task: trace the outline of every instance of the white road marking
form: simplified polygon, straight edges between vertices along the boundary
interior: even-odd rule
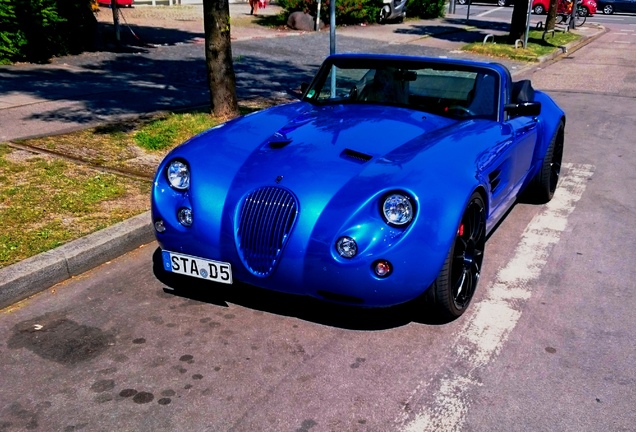
[[[481,370],[496,358],[521,317],[523,304],[532,296],[528,284],[539,277],[553,247],[559,240],[567,225],[567,220],[581,197],[594,170],[593,165],[565,164],[559,186],[553,198],[540,213],[533,218],[526,228],[512,258],[498,273],[492,285],[486,288],[486,299],[472,305],[473,310],[463,318],[465,322],[453,344],[453,363],[449,365],[447,374],[439,380],[428,384],[421,382],[411,396],[407,405],[415,406],[415,416],[410,418],[406,412],[397,421],[406,432],[425,431],[460,431],[464,425],[469,406],[469,394],[472,389],[481,385],[477,377]],[[434,400],[426,406],[418,406],[418,401],[413,399],[424,392],[435,395]],[[464,374],[465,365],[471,365],[470,369]]]
[[[496,7],[498,8],[493,8],[481,13],[475,16],[479,17],[482,17],[489,14],[499,10],[504,9],[503,7]]]

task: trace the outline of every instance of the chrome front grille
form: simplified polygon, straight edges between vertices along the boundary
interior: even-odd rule
[[[279,260],[286,243],[295,223],[298,213],[298,205],[294,196],[287,190],[277,187],[263,187],[252,192],[244,199],[239,212],[237,236],[238,249],[244,264],[252,274],[262,277],[269,276],[274,270]]]

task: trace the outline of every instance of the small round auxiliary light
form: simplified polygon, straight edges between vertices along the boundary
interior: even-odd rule
[[[354,239],[347,236],[345,236],[338,239],[336,243],[336,249],[339,255],[345,258],[353,258],[357,253],[357,245]]]
[[[188,208],[180,208],[177,215],[179,223],[187,227],[191,226],[193,222],[193,219],[192,210]]]
[[[387,277],[392,273],[393,269],[391,263],[385,260],[379,260],[373,263],[373,269],[377,277],[383,278]]]
[[[159,220],[154,223],[154,226],[157,232],[162,233],[166,230],[165,224],[164,224],[163,220]]]

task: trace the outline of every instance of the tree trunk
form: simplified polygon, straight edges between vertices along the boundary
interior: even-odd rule
[[[118,6],[116,2],[116,0],[111,0],[111,6],[113,18],[114,30],[115,42],[118,47],[120,46],[121,42],[120,30],[119,15],[119,11]]]
[[[547,14],[545,25],[545,27],[546,31],[550,31],[554,29],[555,28],[556,20],[556,15],[558,0],[551,0]]]
[[[525,32],[526,34],[527,17],[528,8],[529,4],[529,0],[515,0],[514,5],[513,12],[511,22],[510,31],[507,42],[510,44],[514,44],[517,39],[524,40]]]
[[[229,4],[228,0],[203,0],[203,8],[206,60],[208,84],[210,91],[211,114],[224,119],[228,119],[238,115],[238,105],[236,95],[236,82],[232,59],[230,32],[230,25]]]

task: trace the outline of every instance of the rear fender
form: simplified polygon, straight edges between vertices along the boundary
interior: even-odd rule
[[[535,168],[529,177],[532,178],[541,165],[545,156],[547,149],[561,122],[565,125],[566,119],[565,114],[548,95],[540,91],[535,91],[535,100],[541,103],[542,107],[539,119],[539,138],[535,150],[533,159]]]

